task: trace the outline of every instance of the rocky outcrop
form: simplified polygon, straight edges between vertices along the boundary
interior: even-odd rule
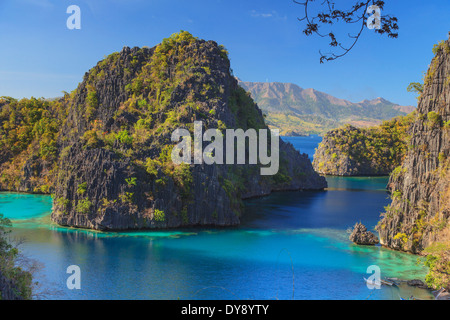
[[[389,175],[401,162],[407,149],[406,140],[406,130],[413,118],[412,114],[406,117],[400,117],[389,121],[385,121],[382,125],[365,129],[354,127],[350,125],[337,129],[331,131],[326,134],[315,152],[313,164],[315,170],[321,174],[341,176],[366,176]]]
[[[391,175],[388,187],[392,195],[392,202],[378,228],[382,244],[395,249],[420,252],[434,241],[438,241],[441,233],[448,227],[448,219],[450,215],[449,201],[450,197],[450,177],[449,172],[450,132],[449,128],[450,112],[450,51],[449,40],[441,43],[440,47],[430,66],[425,79],[425,84],[420,98],[416,117],[409,131],[410,139],[408,152],[405,161]]]
[[[349,237],[349,240],[356,244],[361,245],[375,245],[379,243],[379,239],[372,232],[368,231],[366,227],[362,224],[360,223],[356,223]]]
[[[414,287],[420,288],[423,289],[428,289],[428,287],[422,280],[418,279],[412,279],[414,280],[409,280],[407,281],[407,285]]]
[[[430,287],[438,288],[443,287],[450,288],[450,226],[449,222],[450,212],[450,74],[450,40],[441,42],[434,47],[435,56],[425,77],[425,81],[420,98],[416,117],[409,131],[410,139],[407,155],[401,166],[395,169],[390,178],[388,188],[391,192],[392,202],[387,208],[383,218],[377,226],[381,243],[390,248],[428,255],[425,263],[430,270],[426,280]]]
[[[315,173],[306,154],[300,154],[289,144],[280,141],[280,168],[278,174],[271,176],[260,176],[261,165],[208,165],[204,164],[176,165],[171,162],[170,155],[174,144],[171,140],[171,134],[177,128],[188,129],[192,135],[194,121],[202,121],[203,129],[216,128],[266,129],[262,113],[230,73],[230,65],[225,49],[212,41],[199,40],[184,32],[164,40],[162,44],[154,48],[126,48],[100,62],[89,72],[68,101],[68,115],[58,140],[61,151],[54,194],[53,221],[61,225],[104,230],[171,228],[212,225],[217,226],[230,226],[239,224],[243,208],[242,199],[266,195],[274,191],[309,189],[319,190],[326,187],[326,180]]]

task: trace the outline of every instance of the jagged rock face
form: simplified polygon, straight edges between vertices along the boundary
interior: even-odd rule
[[[375,245],[379,243],[379,239],[371,232],[366,230],[368,229],[361,223],[356,223],[350,236],[349,235],[349,240],[359,245]]]
[[[260,176],[260,165],[174,165],[170,160],[171,134],[175,128],[184,128],[192,131],[194,121],[203,121],[203,128],[247,128],[266,129],[261,111],[231,75],[229,61],[223,48],[212,41],[198,40],[185,33],[172,37],[153,49],[126,48],[102,61],[88,73],[71,98],[67,120],[60,136],[61,153],[55,191],[52,219],[62,225],[105,230],[172,228],[191,226],[229,226],[239,224],[243,208],[241,199],[266,195],[275,190],[322,189],[326,187],[326,180],[314,172],[306,154],[299,154],[292,145],[280,142],[280,172],[274,176]]]
[[[392,195],[392,204],[388,207],[384,217],[377,227],[379,232],[382,244],[394,249],[411,251],[415,253],[419,252],[435,241],[443,240],[442,236],[449,225],[450,207],[450,176],[449,172],[450,132],[450,40],[442,43],[436,55],[433,59],[425,79],[424,87],[419,102],[416,118],[409,131],[411,139],[407,156],[402,165],[394,170],[390,178],[388,187]]]

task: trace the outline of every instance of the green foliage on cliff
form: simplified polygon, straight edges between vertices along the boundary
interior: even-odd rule
[[[377,228],[383,243],[394,249],[408,251],[414,253],[421,253],[427,256],[425,264],[430,270],[425,280],[429,286],[438,289],[442,287],[450,289],[450,235],[448,214],[450,207],[450,183],[449,138],[447,125],[449,110],[448,99],[450,79],[448,73],[450,62],[450,41],[442,41],[433,48],[434,57],[424,77],[423,85],[417,84],[416,89],[420,94],[417,115],[409,131],[411,137],[405,162],[393,171],[388,187],[392,194],[392,202],[387,208],[383,218]],[[397,190],[401,190],[403,194],[399,195]]]
[[[409,92],[413,92],[421,94],[423,91],[423,84],[422,84],[418,82],[413,82],[408,85],[407,90]]]
[[[135,186],[137,185],[136,180],[137,182],[137,178],[135,177],[129,177],[131,178],[126,178],[125,180],[128,186],[131,187]]]
[[[182,164],[180,165],[175,167],[175,169],[172,175],[173,178],[176,184],[181,188],[182,192],[182,197],[185,198],[189,198],[191,195],[191,191],[193,180],[193,176],[189,165],[187,164]]]
[[[79,195],[83,195],[86,191],[87,187],[87,183],[85,182],[81,183],[80,183],[77,188],[77,192]]]
[[[90,119],[97,108],[98,106],[98,101],[97,94],[94,87],[92,86],[88,86],[88,93],[86,99],[86,119],[88,120]]]
[[[433,127],[435,126],[439,126],[441,122],[441,116],[437,112],[431,111],[427,114],[427,117],[429,126]]]
[[[245,131],[247,128],[262,129],[266,127],[263,117],[259,113],[258,109],[255,108],[255,104],[250,95],[250,93],[245,91],[242,87],[238,87],[238,89],[234,91],[230,97],[229,105],[238,120],[237,126]]]
[[[402,243],[402,245],[407,243],[408,241],[408,236],[404,233],[397,233],[394,237],[393,239],[396,240],[400,240]]]
[[[423,263],[429,268],[429,272],[426,277],[426,282],[429,287],[436,289],[445,288],[448,290],[450,289],[450,242],[446,243],[437,243],[430,246],[423,251],[427,254],[426,261]]]
[[[90,211],[92,206],[92,202],[86,199],[83,199],[78,202],[76,209],[77,212],[81,214],[88,214]]]
[[[8,239],[9,229],[11,226],[11,221],[0,214],[0,277],[3,277],[11,281],[14,287],[14,294],[24,299],[32,299],[32,274],[23,270],[23,268],[17,265],[17,260],[19,253],[18,249],[12,245]],[[0,290],[0,299],[3,293]]]
[[[157,209],[155,209],[154,213],[154,217],[155,221],[162,222],[166,221],[165,220],[165,215],[164,211]]]
[[[117,133],[116,138],[121,144],[130,145],[132,144],[133,140],[131,136],[129,134],[127,130],[122,130]]]
[[[443,40],[436,44],[434,45],[432,49],[432,52],[436,55],[441,52],[443,51],[444,52],[447,54],[450,54],[450,47],[447,41]]]
[[[61,126],[66,117],[67,113],[63,105],[63,100],[55,100],[51,101],[43,99],[34,99],[36,98],[16,100],[10,97],[0,97],[0,188],[15,190],[19,188],[22,166],[28,161],[38,157],[48,171],[44,178],[37,178],[40,170],[38,166],[30,173],[36,177],[33,182],[33,189],[40,190],[43,186],[47,186],[44,190],[53,185],[53,176],[52,171],[58,156],[58,151],[57,140]]]
[[[171,35],[155,48],[125,48],[120,52],[107,56],[88,72],[76,90],[55,101],[40,99],[17,101],[7,98],[0,100],[0,147],[0,165],[6,165],[1,169],[0,187],[10,190],[38,190],[55,193],[54,220],[62,224],[73,216],[90,214],[85,220],[91,219],[97,211],[95,227],[105,228],[101,220],[110,226],[116,221],[103,219],[106,213],[126,216],[137,227],[157,208],[165,211],[165,219],[171,223],[200,223],[192,213],[207,200],[211,215],[215,209],[220,220],[226,216],[231,204],[231,212],[237,212],[241,206],[241,196],[251,188],[242,182],[247,179],[256,184],[259,165],[241,172],[223,167],[213,172],[199,166],[174,164],[171,160],[171,152],[176,143],[170,140],[175,129],[185,129],[194,135],[194,121],[202,121],[204,130],[216,128],[221,131],[227,128],[258,129],[266,128],[262,114],[247,92],[239,86],[232,75],[227,50],[213,41],[199,40],[186,31]],[[292,147],[287,147],[289,161],[281,162],[280,173],[273,179],[262,177],[260,185],[264,191],[273,188],[287,188],[292,180],[293,189],[301,187],[297,174],[290,175],[294,163],[303,163]],[[218,205],[211,201],[212,194],[207,190],[219,183],[219,174],[227,182],[225,188],[217,190],[220,194]],[[325,183],[308,165],[298,166],[309,175],[308,185],[313,186],[316,178],[320,189]],[[233,216],[227,223],[237,224],[238,220]],[[194,195],[204,198],[197,202]],[[154,219],[161,219],[161,214],[157,214]],[[143,220],[139,215],[146,215]]]
[[[3,96],[0,100],[0,121],[1,125],[0,132],[0,147],[3,153],[9,152],[13,155],[16,155],[27,149],[33,142],[33,147],[35,154],[47,158],[54,156],[56,152],[55,140],[58,132],[60,123],[58,117],[55,117],[55,111],[50,102],[43,99],[34,99],[36,98],[18,100]]]
[[[407,150],[406,142],[408,137],[406,132],[410,125],[414,116],[412,114],[404,117],[399,117],[392,120],[383,122],[380,126],[374,127],[363,131],[363,134],[358,136],[356,140],[361,143],[356,143],[356,149],[352,146],[349,145],[347,149],[348,153],[357,159],[361,157],[374,160],[381,165],[385,165],[390,164],[396,166],[400,164]]]
[[[417,82],[413,82],[408,85],[407,90],[409,92],[417,93],[418,94],[417,99],[421,99],[420,98],[423,92],[424,86],[422,83]]]

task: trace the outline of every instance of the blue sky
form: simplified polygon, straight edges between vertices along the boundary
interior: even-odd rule
[[[333,62],[319,64],[319,49],[328,50],[327,43],[316,37],[306,37],[301,33],[303,25],[297,20],[303,9],[289,0],[58,0],[0,0],[0,96],[5,95],[16,97],[51,97],[60,96],[62,91],[72,91],[82,79],[84,74],[106,55],[121,50],[123,46],[154,46],[174,32],[185,30],[200,38],[217,41],[228,49],[234,74],[245,81],[293,82],[304,88],[312,88],[355,102],[380,96],[401,105],[416,105],[415,94],[406,92],[406,86],[413,81],[420,81],[432,58],[432,46],[440,40],[446,39],[450,30],[450,0],[419,1],[387,0],[384,12],[394,14],[399,18],[400,30],[399,39],[393,40],[375,34],[372,30],[366,29],[360,42],[347,56]],[[67,8],[71,4],[79,5],[82,15],[81,30],[70,30],[66,28]],[[346,33],[347,29],[337,27],[337,31]],[[352,0],[338,0],[350,4]]]

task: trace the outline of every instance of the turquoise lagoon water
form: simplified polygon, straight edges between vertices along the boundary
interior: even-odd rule
[[[37,277],[41,284],[42,297],[49,299],[399,299],[399,295],[432,298],[425,290],[405,288],[383,288],[379,290],[369,290],[363,280],[370,265],[379,265],[382,276],[393,276],[406,279],[423,278],[428,270],[416,264],[417,257],[378,247],[366,247],[356,246],[349,242],[346,230],[359,220],[370,228],[374,228],[384,207],[389,201],[385,188],[387,177],[367,178],[346,178],[328,177],[329,190],[320,192],[283,192],[245,202],[246,208],[240,227],[227,229],[196,229],[169,231],[106,233],[58,227],[50,222],[51,202],[50,197],[9,193],[0,193],[0,211],[14,221],[13,236],[27,239],[22,248],[26,255],[40,262],[43,267]],[[70,265],[79,265],[82,273],[82,290],[68,290],[66,268]],[[308,139],[320,141],[320,137],[289,138],[294,145],[301,150],[302,141]]]

